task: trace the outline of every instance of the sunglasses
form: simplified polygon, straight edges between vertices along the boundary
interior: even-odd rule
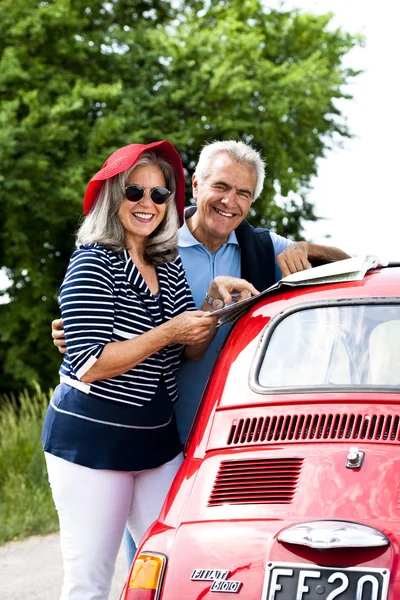
[[[150,190],[150,195],[151,199],[155,204],[160,205],[165,203],[171,195],[171,192],[167,188],[161,187],[155,187]],[[145,189],[141,186],[137,184],[130,184],[125,189],[125,196],[128,200],[132,202],[136,202],[142,199],[145,193]]]

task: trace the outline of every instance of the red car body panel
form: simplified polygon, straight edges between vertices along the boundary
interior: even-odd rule
[[[400,268],[393,267],[371,271],[360,281],[306,287],[279,291],[255,304],[237,323],[227,339],[210,377],[186,447],[186,459],[175,479],[158,520],[148,531],[139,549],[164,553],[168,561],[160,595],[161,600],[176,600],[226,597],[222,592],[210,592],[212,581],[194,581],[190,578],[194,569],[229,569],[229,580],[241,580],[238,598],[264,600],[266,565],[271,562],[338,567],[380,568],[390,570],[388,600],[400,600],[399,548],[400,544],[400,385],[386,389],[320,390],[259,391],[251,382],[256,356],[265,335],[267,325],[293,309],[321,304],[369,303],[395,305],[400,302]],[[321,550],[281,542],[276,538],[287,526],[323,519],[360,523],[375,528],[387,536],[390,544],[382,547],[348,548]],[[357,445],[366,454],[360,468],[345,468],[349,449]],[[244,478],[231,487],[230,467],[244,464]],[[285,485],[278,490],[268,483],[270,474],[277,470],[285,476]],[[263,501],[263,485],[273,500]],[[260,481],[260,500],[254,488],[254,481]],[[373,598],[372,592],[366,591],[361,600]],[[308,600],[305,592],[300,598]]]

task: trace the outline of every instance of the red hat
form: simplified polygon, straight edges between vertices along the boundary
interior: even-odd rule
[[[120,173],[125,171],[134,165],[142,154],[146,151],[151,151],[167,160],[173,166],[176,176],[176,188],[175,201],[181,226],[184,221],[185,185],[186,187],[185,177],[181,159],[178,153],[172,144],[165,140],[147,144],[131,144],[121,148],[114,152],[105,162],[101,170],[94,175],[90,181],[87,187],[83,203],[85,216],[89,213],[97,198],[104,181]]]

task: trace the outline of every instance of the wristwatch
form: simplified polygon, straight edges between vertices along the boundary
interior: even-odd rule
[[[221,308],[224,306],[224,302],[222,300],[214,298],[207,293],[205,298],[205,302],[206,302],[210,305],[216,310]]]

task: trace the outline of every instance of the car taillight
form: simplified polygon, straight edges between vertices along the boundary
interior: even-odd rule
[[[150,552],[144,552],[139,554],[133,565],[128,581],[126,585],[127,591],[124,600],[158,600],[160,594],[166,563],[166,557],[162,554]]]

